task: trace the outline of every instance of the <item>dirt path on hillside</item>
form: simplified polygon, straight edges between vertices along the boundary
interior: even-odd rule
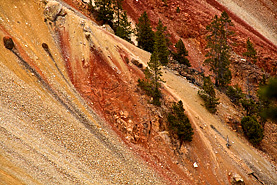
[[[201,105],[202,101],[199,97],[197,93],[199,89],[184,78],[176,75],[172,71],[165,69],[163,74],[163,78],[166,79],[166,86],[172,94],[183,101],[186,112],[194,127],[195,131],[199,133],[200,137],[205,141],[207,153],[212,153],[214,163],[221,166],[221,169],[231,170],[236,171],[231,167],[233,166],[243,178],[248,178],[253,180],[253,177],[247,175],[253,172],[257,175],[260,180],[267,184],[273,184],[277,181],[276,168],[255,149],[244,140],[240,139],[235,133],[229,130],[228,126],[217,117],[211,114]],[[232,146],[229,150],[225,145],[227,136],[230,138]],[[223,101],[220,106],[226,106]],[[221,161],[222,158],[225,161]]]

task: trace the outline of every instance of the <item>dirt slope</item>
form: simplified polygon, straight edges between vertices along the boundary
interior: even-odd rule
[[[34,0],[9,2],[1,0],[0,7],[0,115],[0,183],[5,184],[190,184],[229,184],[234,174],[239,174],[247,184],[260,184],[255,178],[248,174],[254,172],[258,178],[269,184],[276,181],[275,168],[253,148],[247,145],[245,140],[241,140],[233,133],[226,128],[225,124],[207,112],[201,105],[197,92],[197,88],[183,79],[166,70],[164,76],[167,82],[163,88],[169,99],[182,99],[193,125],[195,133],[193,142],[184,146],[181,150],[182,154],[178,157],[174,154],[167,131],[160,131],[160,109],[148,104],[147,100],[139,91],[136,86],[137,79],[143,75],[140,68],[134,65],[135,61],[144,65],[149,61],[150,54],[115,36],[88,19],[75,9],[61,1],[62,5],[56,2],[46,4]],[[13,39],[15,47],[11,50],[4,48],[3,37]],[[229,151],[225,146],[226,135],[229,136],[234,145]],[[196,40],[192,39],[190,43],[199,44]],[[198,168],[193,167],[194,162],[198,164]],[[236,112],[229,107],[229,112]],[[221,104],[223,110],[227,105]]]
[[[164,79],[167,79],[166,85],[175,96],[182,100],[186,111],[195,128],[197,135],[196,137],[200,137],[205,144],[201,147],[205,148],[202,155],[209,156],[210,161],[205,160],[201,160],[201,153],[198,151],[196,146],[192,147],[192,152],[198,153],[197,157],[197,161],[199,165],[199,169],[211,166],[215,171],[216,177],[222,179],[226,178],[231,173],[237,173],[241,175],[245,181],[250,181],[245,184],[259,183],[252,180],[254,178],[249,174],[253,172],[266,184],[275,184],[277,177],[276,172],[276,168],[255,149],[247,143],[247,141],[239,137],[235,132],[231,131],[226,123],[217,116],[211,114],[200,104],[203,104],[197,93],[199,89],[180,76],[176,76],[172,71],[166,69],[164,72]],[[231,117],[234,117],[237,113],[235,108],[225,102],[222,94],[220,97],[221,104],[219,106],[219,110],[223,112],[228,112]],[[232,145],[230,149],[225,146],[227,137],[230,139]],[[196,145],[201,146],[197,141],[193,141],[191,145]]]
[[[0,101],[0,184],[121,184],[125,183],[142,184],[163,183],[159,176],[143,161],[121,142],[118,136],[104,123],[84,101],[71,82],[64,61],[62,51],[51,27],[53,23],[44,22],[45,17],[43,13],[45,5],[38,1],[17,1],[9,2],[2,0],[0,4],[0,62]],[[71,24],[80,23],[81,19],[75,16],[72,11],[64,8]],[[5,48],[3,42],[3,37],[9,37],[13,39],[15,46],[12,51]],[[85,51],[76,46],[75,55],[81,57]],[[101,28],[94,28],[93,22],[87,22],[87,25],[96,31]],[[74,40],[74,33],[77,27],[68,29],[73,34],[70,39]],[[46,43],[50,52],[46,52],[41,43]],[[83,41],[86,35],[82,33]]]

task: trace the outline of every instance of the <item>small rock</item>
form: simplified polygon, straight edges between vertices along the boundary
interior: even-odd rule
[[[14,43],[12,39],[13,38],[11,38],[7,36],[6,35],[3,39],[4,45],[7,49],[12,50],[14,47]]]
[[[133,64],[142,69],[143,67],[143,65],[136,59],[132,58],[131,61]]]
[[[236,174],[235,173],[232,177],[232,184],[235,185],[244,185],[245,184],[244,181],[240,175]]]

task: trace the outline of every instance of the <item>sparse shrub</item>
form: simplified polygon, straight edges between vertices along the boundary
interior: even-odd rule
[[[257,119],[253,116],[245,116],[247,117],[243,117],[241,121],[242,128],[244,132],[244,133],[250,142],[251,143],[254,145],[257,145],[262,141],[263,137],[263,130],[262,126],[258,123]]]
[[[180,8],[178,6],[176,9],[176,13],[180,13]]]
[[[172,108],[171,106],[171,111],[168,115],[167,118],[169,125],[169,129],[172,135],[173,135],[177,136],[180,142],[180,149],[184,141],[192,141],[193,132],[193,128],[192,128],[189,120],[187,116],[185,115],[182,101],[181,100],[177,103],[174,102]]]
[[[243,98],[244,94],[242,92],[241,88],[240,88],[236,85],[235,87],[229,86],[227,89],[226,95],[230,98],[231,102],[236,103],[234,104],[239,104],[241,99]]]
[[[218,110],[216,108],[219,103],[218,104],[218,99],[214,98],[207,94],[203,91],[198,91],[199,96],[204,100],[204,104],[207,110],[212,113],[214,113]]]
[[[265,119],[269,118],[270,119],[274,122],[277,123],[277,78],[274,78],[269,80],[269,84],[259,89],[259,98],[262,105],[261,108],[261,113]]]
[[[212,113],[215,113],[217,111],[216,108],[219,103],[218,100],[215,95],[215,92],[212,81],[211,81],[210,77],[204,77],[204,81],[203,90],[199,90],[198,93],[200,97],[204,100],[204,104],[208,111]]]
[[[244,98],[240,100],[242,107],[245,109],[247,117],[248,116],[253,115],[257,113],[258,111],[256,102],[252,99],[251,98],[247,99],[248,98]]]

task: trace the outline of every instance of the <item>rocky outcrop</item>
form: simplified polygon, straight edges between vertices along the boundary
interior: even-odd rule
[[[51,21],[55,21],[59,15],[61,16],[65,16],[67,14],[65,10],[59,2],[55,1],[49,1],[46,6],[43,13],[44,13],[45,18]]]

